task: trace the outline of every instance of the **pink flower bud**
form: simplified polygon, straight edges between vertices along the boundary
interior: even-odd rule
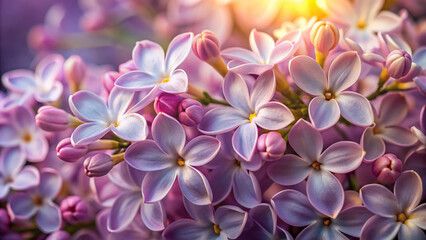
[[[57,153],[57,156],[61,159],[67,162],[74,162],[84,156],[88,153],[88,147],[86,146],[73,146],[70,138],[65,138],[59,142],[56,149]]]
[[[131,71],[137,70],[137,68],[134,62],[132,61],[134,60],[128,60],[128,61],[119,65],[119,73],[123,74]]]
[[[101,10],[92,10],[94,11],[89,11],[84,14],[80,19],[80,27],[86,31],[88,32],[92,32],[103,29],[109,25],[110,21],[108,14],[105,11]]]
[[[262,134],[258,139],[257,148],[262,159],[266,161],[272,161],[280,159],[283,155],[286,149],[286,143],[285,141],[279,133],[275,132],[268,132],[270,133]]]
[[[103,85],[105,89],[106,89],[108,93],[110,93],[114,86],[115,82],[117,79],[121,74],[117,72],[112,71],[108,71],[110,72],[105,73],[103,79]]]
[[[114,165],[111,156],[105,153],[98,153],[96,154],[88,157],[84,162],[84,170],[86,175],[90,177],[96,177],[103,176],[109,173],[109,172],[113,167]]]
[[[386,154],[381,157],[377,159],[374,163],[372,167],[372,173],[376,176],[378,181],[383,184],[391,184],[395,182],[396,180],[400,175],[402,171],[402,162],[393,154]]]
[[[414,80],[414,78],[415,78],[421,75],[422,71],[422,67],[414,63],[412,63],[409,72],[404,76],[399,78],[398,81],[401,82],[410,82]]]
[[[204,115],[204,111],[201,104],[197,101],[192,99],[185,99],[180,102],[178,109],[179,114],[178,118],[181,123],[187,126],[194,126],[201,122],[202,119]]]
[[[336,47],[339,41],[339,32],[337,28],[333,23],[329,22],[326,22],[320,21],[316,23],[315,23],[312,28],[310,32],[310,39],[314,46],[316,51],[322,53],[323,55],[327,55],[330,51],[331,50]]]
[[[71,224],[76,224],[80,222],[82,222],[86,220],[88,216],[88,211],[86,203],[78,196],[69,196],[63,200],[60,205],[60,208],[62,216],[64,220]]]
[[[32,48],[39,51],[42,50],[51,50],[55,49],[59,46],[60,36],[58,32],[51,28],[41,25],[37,25],[30,30],[28,36],[28,43],[31,47]]]
[[[395,50],[391,52],[390,52],[386,60],[386,66],[388,74],[392,77],[398,79],[406,75],[407,75],[411,68],[412,63],[412,59],[410,55],[406,52],[402,50]]]
[[[154,101],[154,109],[157,114],[161,112],[165,113],[176,118],[177,118],[178,114],[178,106],[182,99],[178,96],[174,94],[165,93],[161,93]]]
[[[205,30],[201,32],[203,33],[198,34],[195,36],[192,44],[192,48],[195,55],[200,59],[207,62],[217,59],[220,55],[220,43],[216,35],[212,32],[208,30]]]
[[[69,127],[70,121],[70,117],[71,117],[68,113],[61,109],[56,108],[51,106],[44,106],[39,109],[37,114],[35,118],[37,126],[46,131],[52,132],[65,130]]]
[[[2,232],[4,233],[9,231],[10,218],[6,210],[4,209],[0,209],[0,232]]]
[[[61,230],[57,230],[59,231],[55,231],[50,234],[45,240],[71,240],[71,238],[68,232]]]
[[[64,72],[65,76],[70,83],[79,84],[83,82],[86,75],[87,69],[86,63],[84,61],[80,56],[76,55],[73,55],[67,59],[64,64]]]

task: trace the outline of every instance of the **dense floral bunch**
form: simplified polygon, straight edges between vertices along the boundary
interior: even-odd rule
[[[222,49],[219,39],[212,31],[206,30],[196,35],[190,32],[182,33],[172,39],[165,51],[159,44],[148,40],[137,41],[130,60],[120,65],[117,72],[106,72],[101,79],[92,76],[96,67],[87,65],[83,59],[75,55],[65,59],[59,54],[49,55],[41,60],[33,71],[20,69],[3,74],[2,82],[9,92],[0,98],[0,234],[2,239],[292,239],[426,239],[426,193],[424,189],[426,177],[426,47],[412,43],[417,35],[406,35],[405,26],[414,26],[411,20],[381,9],[383,1],[326,1],[321,5],[330,17],[325,21],[313,21],[285,32],[276,40],[266,33],[253,29],[248,37],[250,48],[234,47]]]

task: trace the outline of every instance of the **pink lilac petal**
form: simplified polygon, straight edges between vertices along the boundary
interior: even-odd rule
[[[406,116],[408,112],[407,104],[406,99],[403,94],[390,94],[386,96],[385,97],[381,103],[380,108],[380,126],[390,126],[399,124]]]
[[[394,193],[398,201],[400,208],[407,212],[411,212],[415,207],[417,207],[421,200],[422,196],[422,182],[420,176],[416,172],[412,171],[404,171],[399,177],[395,183],[394,188]]]
[[[37,66],[35,72],[36,77],[35,80],[37,84],[37,85],[45,87],[49,89],[52,87],[55,82],[59,80],[62,70],[63,62],[64,60],[62,56],[58,54],[51,54],[41,60],[39,64]]]
[[[14,70],[3,74],[2,78],[2,82],[6,88],[10,90],[15,92],[22,93],[30,91],[35,89],[36,85],[35,86],[34,73],[29,70],[21,69],[17,69],[19,70]]]
[[[256,55],[259,56],[261,62],[265,63],[269,63],[268,61],[272,52],[275,47],[275,43],[273,39],[268,34],[261,32],[259,32],[255,29],[253,29],[250,34],[249,41],[250,39],[250,44],[251,48]]]
[[[370,184],[365,186],[360,189],[360,196],[363,203],[367,208],[369,210],[375,214],[384,217],[391,218],[395,218],[395,213],[402,211],[398,205],[398,202],[394,194],[385,187],[381,185],[377,184]]]
[[[310,202],[315,209],[323,214],[332,218],[336,218],[341,210],[343,206],[344,200],[344,192],[342,186],[336,177],[327,170],[316,170],[312,171],[308,178],[306,188],[307,196]]]
[[[131,71],[120,76],[115,82],[115,86],[122,89],[132,90],[134,91],[136,90],[151,89],[160,81],[162,80],[157,78],[157,76],[141,71]]]
[[[418,141],[417,137],[408,129],[398,126],[389,126],[385,128],[381,131],[380,135],[385,141],[401,146],[410,146],[414,144]]]
[[[253,109],[251,109],[249,97],[249,91],[246,83],[240,75],[229,72],[225,77],[223,85],[223,91],[225,99],[234,107],[246,113],[250,114]]]
[[[33,136],[33,138],[30,142],[26,142],[21,144],[21,148],[24,152],[29,161],[34,162],[39,162],[44,161],[48,153],[49,149],[49,147],[48,142],[44,136],[40,134],[41,135],[35,136]]]
[[[363,206],[355,206],[344,210],[340,212],[336,219],[333,220],[333,225],[340,231],[354,237],[360,237],[361,230],[365,223],[369,218],[373,216],[373,214]]]
[[[2,136],[0,139],[0,145],[3,147],[12,147],[18,145],[20,141],[19,136],[19,134],[16,129],[11,126],[13,125],[7,124],[1,124],[0,122],[0,136]]]
[[[105,102],[98,96],[91,92],[85,91],[80,91],[70,96],[69,100],[69,104],[71,109],[75,116],[81,120],[86,122],[95,121],[99,121],[104,122],[108,121],[109,112]]]
[[[71,136],[71,141],[73,145],[85,145],[93,142],[100,139],[101,138],[107,133],[110,131],[110,127],[105,123],[99,122],[89,122],[91,123],[86,123],[79,126],[74,130]]]
[[[310,103],[308,107],[309,117],[314,126],[319,130],[323,130],[331,127],[337,123],[340,117],[341,110],[340,110],[337,102],[334,98],[328,101],[322,96],[315,97]]]
[[[13,121],[12,124],[14,124],[17,129],[18,130],[23,129],[28,130],[32,130],[36,128],[34,116],[34,113],[29,109],[26,107],[20,106],[15,108],[12,117]]]
[[[423,230],[418,227],[414,224],[406,223],[408,224],[401,224],[401,226],[398,233],[398,239],[426,239],[426,236]]]
[[[54,204],[55,203],[49,201],[40,208],[37,213],[35,218],[37,225],[40,229],[41,231],[45,233],[49,233],[58,230],[61,226],[62,219],[61,217],[61,213],[59,207]]]
[[[272,71],[266,71],[266,72],[260,75],[256,80],[252,88],[250,95],[250,106],[254,107],[255,108],[256,106],[260,106],[270,101],[273,97],[275,93],[276,84],[274,72]]]
[[[108,97],[108,107],[113,118],[114,117],[115,118],[124,115],[127,110],[132,102],[134,95],[134,93],[130,91],[122,90],[118,88],[113,88],[110,93]]]
[[[328,89],[332,89],[336,95],[337,94],[353,85],[358,79],[360,75],[361,71],[361,61],[357,53],[353,51],[349,51],[341,54],[336,58],[333,61],[330,66],[328,73]]]
[[[249,122],[247,114],[237,109],[229,107],[218,107],[212,109],[205,114],[201,123],[197,126],[201,132],[205,134],[220,134],[228,132],[236,128],[240,125]]]
[[[149,229],[153,231],[162,231],[165,227],[166,217],[166,213],[163,208],[161,202],[157,202],[153,203],[143,203],[140,209],[143,222],[146,226]]]
[[[377,0],[372,2],[368,0],[358,0],[354,2],[355,8],[356,13],[359,18],[359,19],[363,19],[367,22],[368,22],[373,19],[378,14],[382,7],[384,2],[384,0]]]
[[[333,144],[329,147],[323,152],[318,160],[318,162],[322,163],[321,168],[335,173],[347,173],[357,169],[362,162],[363,156],[364,155],[362,147],[358,144],[354,142],[348,141],[342,141]]]
[[[8,194],[10,190],[11,187],[10,184],[7,184],[3,182],[3,180],[2,178],[0,185],[0,199],[1,199],[5,198]],[[0,177],[2,177],[4,176],[1,176],[1,172],[0,175]]]
[[[395,29],[401,25],[402,19],[397,15],[389,11],[381,11],[369,24],[369,29],[375,32],[389,32]]]
[[[156,87],[152,88],[154,89],[145,89],[141,91],[138,91],[139,95],[144,97],[140,97],[138,102],[131,107],[127,112],[129,113],[133,113],[138,112],[154,101],[154,99],[162,92]]]
[[[364,224],[364,226],[361,231],[360,239],[363,240],[381,240],[388,239],[390,240],[395,238],[400,228],[401,224],[400,222],[396,222],[394,219],[390,218],[385,218],[377,215],[372,217]]]
[[[3,175],[4,176],[16,176],[25,164],[25,155],[23,154],[22,153],[18,147],[14,147],[12,148],[6,148],[1,151],[0,160],[0,171]]]
[[[321,135],[318,130],[312,127],[312,125],[306,121],[301,118],[292,128],[289,133],[289,142],[291,146],[299,156],[305,160],[311,162],[313,162],[317,160],[321,153],[323,148],[323,141]]]
[[[145,140],[148,135],[149,130],[148,129],[148,125],[144,117],[136,113],[125,114],[121,119],[118,120],[118,126],[111,125],[111,131],[119,137],[125,140],[130,141],[140,141]]]
[[[262,128],[270,130],[276,130],[281,129],[287,126],[294,121],[294,117],[292,113],[284,104],[277,102],[268,102],[256,108],[257,117],[253,118],[253,120],[256,124]]]
[[[171,74],[168,82],[163,82],[158,85],[158,87],[161,91],[174,94],[187,92],[188,88],[188,77],[185,71],[184,71],[180,69],[175,69]]]
[[[170,43],[166,54],[165,63],[165,68],[166,72],[173,72],[186,58],[191,50],[192,41],[193,37],[193,33],[184,33],[177,35]]]
[[[164,153],[157,145],[153,140],[147,140],[133,144],[128,147],[125,153],[124,158],[129,165],[139,170],[144,171],[155,171],[162,170],[167,168],[172,167],[176,160]]]
[[[324,0],[324,3],[332,18],[339,21],[344,21],[344,23],[346,23],[355,22],[357,18],[355,10],[353,6],[350,1],[346,0],[335,1],[333,0]]]
[[[257,63],[246,63],[239,60],[232,60],[227,64],[227,68],[228,68],[230,72],[237,74],[249,74],[260,75],[265,72],[270,70],[275,66],[272,64],[260,64],[256,62]]]
[[[62,185],[62,179],[58,172],[56,170],[49,168],[44,168],[40,173],[40,181],[42,184],[38,186],[38,190],[41,195],[46,199],[54,199],[61,189]]]
[[[228,238],[233,239],[237,238],[243,230],[247,221],[248,216],[247,212],[246,212],[235,206],[228,205],[226,206],[222,206],[217,209],[214,217],[215,221]]]
[[[215,138],[208,136],[198,136],[190,141],[184,148],[182,151],[181,156],[185,159],[185,163],[194,166],[200,166],[204,165],[210,161],[216,156],[219,151],[221,145],[220,141]]]
[[[63,92],[63,85],[59,82],[54,82],[53,85],[48,92],[46,92],[38,91],[34,93],[34,98],[39,102],[53,102],[59,99]]]
[[[228,196],[231,191],[233,184],[233,180],[235,172],[234,168],[227,168],[223,170],[221,168],[223,167],[221,167],[211,171],[207,176],[208,179],[211,186],[213,197],[212,204],[216,204],[222,201]]]
[[[233,176],[233,190],[234,196],[238,203],[247,208],[251,208],[255,206],[261,202],[262,194],[259,184],[257,179],[253,173],[248,171],[241,168],[238,168],[235,172]]]
[[[211,188],[206,177],[200,172],[196,169],[190,166],[179,167],[178,177],[179,185],[181,189],[182,193],[185,197],[187,199],[193,203],[197,205],[203,205],[210,204],[212,200],[212,193]]]
[[[257,127],[255,123],[251,122],[252,123],[247,123],[243,124],[237,128],[232,137],[232,144],[236,153],[244,160],[249,161],[253,155],[255,150],[256,145],[258,136],[258,131]]]
[[[238,60],[244,62],[256,63],[258,62],[257,57],[253,52],[243,48],[236,47],[232,47],[226,49],[221,52],[222,57],[226,60]]]
[[[155,75],[164,71],[165,70],[164,55],[164,51],[162,47],[156,43],[148,40],[143,40],[136,43],[135,47],[133,48],[132,57],[134,63],[138,69],[150,74]]]
[[[33,166],[26,166],[18,173],[14,179],[13,183],[10,185],[13,189],[18,190],[24,190],[38,185],[40,181],[40,177],[39,172],[37,168]]]
[[[372,108],[369,101],[363,96],[357,93],[353,92],[343,92],[335,99],[339,105],[340,110],[343,117],[350,122],[356,125],[361,126],[368,126],[372,124],[374,119],[373,114]]]
[[[164,113],[159,113],[152,123],[152,134],[154,139],[157,144],[165,153],[170,154],[176,154],[181,152],[185,144],[186,136],[183,128],[181,124],[174,118]],[[163,137],[167,135],[169,137]]]
[[[289,71],[296,85],[304,91],[312,95],[322,95],[327,87],[327,80],[323,70],[320,66],[315,60],[310,57],[306,56],[297,56],[290,61],[289,66]]]
[[[269,177],[275,182],[281,185],[294,185],[304,180],[310,174],[312,170],[311,163],[295,155],[291,154],[287,154],[280,160],[273,163],[268,167],[267,172]]]
[[[112,207],[108,217],[107,224],[108,230],[112,232],[119,232],[123,230],[128,226],[129,226],[134,219],[140,208],[142,201],[142,197],[140,193],[136,191],[126,192],[120,195],[115,201]]]
[[[172,187],[177,175],[177,168],[168,168],[161,170],[152,172],[148,172],[145,177],[142,184],[142,189],[144,201],[149,203],[156,202],[161,200],[165,197]]]
[[[21,219],[27,219],[33,216],[37,211],[32,196],[27,193],[25,193],[19,192],[21,193],[16,193],[11,195],[9,199],[7,207],[12,216],[17,217]]]
[[[372,161],[383,155],[385,152],[385,144],[381,136],[379,135],[374,134],[374,127],[370,127],[365,129],[361,137],[361,143],[360,143],[366,153],[364,157],[366,161]]]
[[[290,41],[284,41],[277,44],[272,51],[268,60],[268,63],[277,64],[281,63],[288,59],[292,54],[294,52],[293,45]]]

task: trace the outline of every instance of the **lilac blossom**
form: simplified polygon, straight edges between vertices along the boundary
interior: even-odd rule
[[[37,168],[33,166],[25,166],[25,155],[21,152],[19,148],[15,147],[16,148],[9,148],[3,149],[0,155],[0,199],[5,198],[11,189],[16,190],[24,190],[38,185],[40,180],[39,172]]]
[[[127,163],[131,166],[139,170],[148,172],[142,183],[142,191],[146,202],[156,202],[164,198],[170,190],[176,178],[178,178],[179,185],[185,198],[194,203],[202,205],[211,203],[212,199],[212,194],[210,186],[205,176],[198,170],[195,167],[204,165],[213,159],[220,149],[220,142],[215,138],[208,136],[200,136],[193,139],[186,144],[186,138],[184,130],[181,124],[175,119],[161,112],[154,120],[152,127],[153,140],[146,140],[131,145],[127,150],[124,157]]]
[[[361,232],[361,240],[368,239],[368,240],[383,239],[392,239],[398,236],[398,239],[425,239],[426,237],[423,231],[426,229],[426,204],[420,204],[422,193],[422,183],[419,175],[413,171],[404,171],[397,180],[394,186],[394,193],[382,185],[374,184],[369,184],[360,189],[360,195],[363,203],[375,216],[371,217],[365,224]]]
[[[350,239],[342,233],[355,237],[359,237],[364,224],[372,215],[364,206],[356,206],[348,207],[332,218],[317,211],[311,204],[307,197],[301,192],[294,190],[284,190],[272,197],[271,202],[278,216],[287,223],[293,226],[300,227],[307,226],[298,235],[295,239],[322,239],[326,240],[345,239]]]
[[[7,207],[13,218],[24,219],[28,219],[35,215],[35,220],[37,225],[43,233],[48,233],[59,230],[62,222],[60,208],[52,201],[60,191],[62,184],[62,178],[56,170],[49,168],[45,168],[40,171],[40,184],[36,187],[24,192],[15,193],[11,195],[8,201]]]
[[[267,71],[258,77],[253,86],[250,92],[242,76],[235,74],[231,72],[226,75],[223,88],[225,99],[229,102],[232,107],[217,107],[207,112],[198,127],[200,131],[206,134],[219,134],[228,132],[236,129],[231,141],[235,151],[243,160],[249,161],[252,157],[255,151],[258,135],[258,126],[268,130],[276,130],[281,129],[289,125],[295,119],[290,110],[283,104],[279,102],[270,102],[275,92],[276,85],[273,71]]]
[[[351,86],[358,80],[361,70],[361,62],[357,52],[344,52],[334,59],[329,69],[327,78],[321,66],[313,59],[307,56],[299,56],[292,59],[289,65],[289,71],[297,86],[307,93],[315,96],[309,104],[309,116],[314,126],[318,129],[322,130],[333,126],[339,119],[341,114],[347,120],[355,125],[364,126],[370,126],[373,122],[373,114],[371,106],[368,100],[363,96],[358,93],[350,91],[343,91]]]
[[[0,146],[5,147],[19,147],[29,161],[34,162],[39,162],[44,160],[48,151],[48,143],[42,131],[36,126],[34,113],[25,107],[19,106],[7,111],[9,122],[4,122],[0,121]]]
[[[122,90],[115,87],[111,92],[108,98],[108,103],[106,104],[103,99],[93,93],[86,91],[81,91],[70,96],[69,101],[70,108],[76,117],[85,123],[75,129],[71,136],[71,142],[75,145],[85,145],[93,142],[101,138],[106,134],[111,131],[119,137],[128,141],[140,141],[145,139],[148,134],[148,129],[146,121],[144,117],[136,113],[127,112],[133,100],[133,92]]]
[[[360,145],[349,141],[343,141],[335,143],[322,152],[323,146],[323,141],[319,131],[314,128],[305,120],[301,119],[294,125],[289,134],[289,142],[293,149],[299,156],[291,154],[284,155],[282,160],[274,162],[268,169],[268,175],[277,183],[284,185],[294,185],[302,181],[307,178],[306,189],[307,195],[310,203],[321,213],[332,218],[336,217],[342,209],[344,200],[344,191],[342,186],[338,180],[332,173],[347,173],[353,171],[361,164],[364,154]]]

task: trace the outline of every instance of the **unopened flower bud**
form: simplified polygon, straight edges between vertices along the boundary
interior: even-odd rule
[[[123,74],[131,71],[137,70],[137,68],[133,60],[128,60],[128,61],[119,65],[119,73]]]
[[[98,177],[103,176],[109,173],[109,171],[113,168],[114,164],[112,159],[111,156],[105,153],[99,153],[92,156],[89,156],[84,162],[84,170],[86,175],[90,177]]]
[[[35,118],[37,126],[46,131],[52,132],[65,130],[70,127],[70,123],[74,117],[63,110],[50,106],[44,106],[39,109],[37,114]]]
[[[97,31],[104,28],[108,26],[110,22],[108,14],[105,11],[101,10],[95,10],[91,11],[87,11],[80,19],[80,27],[84,30],[88,32],[92,32]]]
[[[32,48],[39,51],[42,50],[51,50],[57,48],[59,44],[60,38],[59,34],[54,29],[41,25],[39,25],[34,27],[29,31],[28,38],[28,43],[31,47]]]
[[[268,132],[270,133],[262,134],[258,139],[257,148],[262,159],[266,161],[272,161],[280,159],[283,155],[286,149],[286,143],[285,141],[279,133],[275,132]]]
[[[202,119],[204,115],[204,111],[201,104],[197,101],[192,99],[185,99],[180,102],[180,103],[178,107],[178,118],[181,123],[187,126],[194,126],[201,122]]]
[[[329,22],[326,22],[320,21],[316,23],[315,23],[312,28],[310,32],[310,39],[314,46],[316,51],[324,55],[328,55],[328,54],[332,49],[336,47],[339,41],[339,32],[337,28],[333,23]]]
[[[402,50],[393,50],[387,57],[386,62],[386,66],[388,74],[392,77],[398,79],[406,75],[407,75],[411,68],[412,63],[412,59],[410,55],[406,52]]]
[[[117,79],[121,74],[117,72],[112,71],[108,71],[110,72],[105,73],[103,79],[103,85],[105,89],[106,89],[109,94],[114,87],[115,82]]]
[[[57,156],[61,159],[68,162],[74,162],[84,156],[88,153],[88,147],[84,145],[78,146],[73,146],[70,138],[65,138],[59,142],[56,149],[57,152]]]
[[[399,82],[410,82],[414,80],[414,78],[415,78],[421,75],[422,71],[422,67],[414,63],[412,63],[409,72],[404,76],[398,79]]]
[[[161,112],[165,113],[176,118],[177,118],[178,114],[178,106],[182,99],[178,96],[174,94],[164,93],[163,93],[156,97],[154,101],[154,109],[157,114]]]
[[[81,84],[86,76],[87,68],[86,64],[82,58],[77,55],[73,55],[67,59],[64,64],[64,73],[66,78],[70,84],[71,85],[77,85],[77,86]]]
[[[78,196],[69,196],[63,200],[60,205],[60,208],[62,216],[64,220],[71,224],[76,224],[80,222],[82,222],[86,220],[88,216],[88,211],[86,203]]]
[[[372,173],[376,176],[378,181],[383,184],[391,184],[395,182],[396,180],[400,175],[402,171],[402,162],[393,154],[386,154],[381,157],[377,159],[374,163],[372,167]]]
[[[211,60],[216,61],[217,59],[220,55],[220,43],[216,35],[212,32],[208,30],[205,30],[201,32],[203,33],[198,34],[195,36],[192,44],[192,48],[195,55],[201,60],[206,62],[213,61]]]
[[[58,231],[53,232],[44,240],[71,240],[71,238],[68,232],[62,230],[58,230]]]
[[[4,233],[9,231],[10,218],[6,210],[4,209],[0,209],[0,232]]]

